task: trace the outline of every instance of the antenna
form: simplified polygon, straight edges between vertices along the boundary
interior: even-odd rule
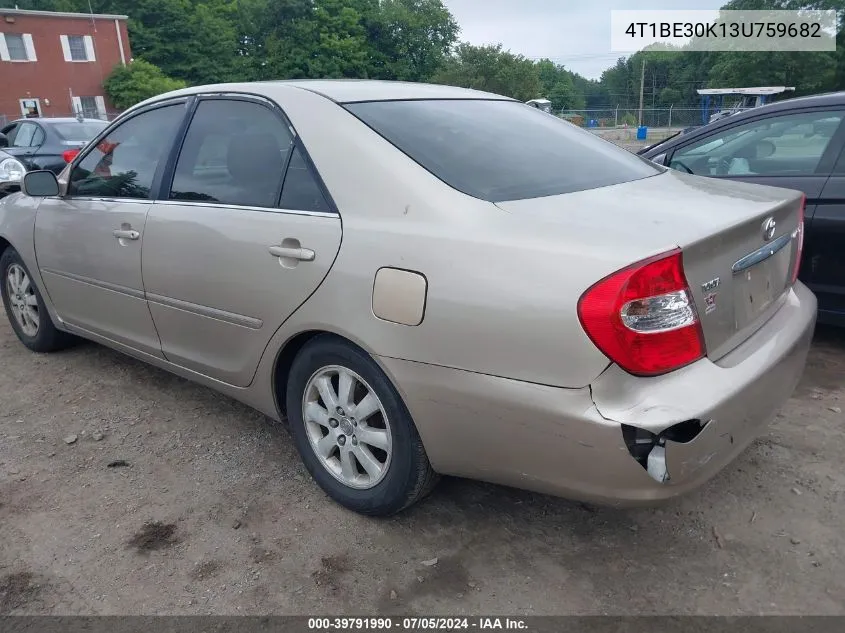
[[[95,19],[94,18],[94,14],[91,2],[91,0],[88,0],[88,4],[90,17],[92,26],[95,33],[97,32],[96,23]]]

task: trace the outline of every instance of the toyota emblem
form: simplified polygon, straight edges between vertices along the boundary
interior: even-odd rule
[[[773,217],[769,217],[764,221],[762,225],[762,229],[763,237],[765,241],[770,241],[774,237],[776,230],[776,222]]]

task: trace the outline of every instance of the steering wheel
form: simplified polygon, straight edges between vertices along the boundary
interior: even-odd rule
[[[694,175],[694,173],[687,165],[682,162],[678,160],[673,160],[671,163],[671,167],[673,167],[677,166],[681,168],[687,173],[693,175]]]

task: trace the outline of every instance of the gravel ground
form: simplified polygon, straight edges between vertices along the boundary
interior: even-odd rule
[[[62,353],[42,357],[24,350],[3,318],[0,325],[0,613],[77,614],[466,614],[479,613],[518,614],[845,614],[845,507],[843,503],[845,332],[819,330],[803,382],[771,427],[733,466],[697,493],[662,508],[627,511],[606,509],[469,481],[448,479],[420,506],[389,520],[367,519],[342,510],[323,495],[302,468],[286,431],[236,402],[97,345],[86,343]]]

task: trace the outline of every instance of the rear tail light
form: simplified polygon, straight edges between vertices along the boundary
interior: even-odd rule
[[[705,354],[705,346],[701,326],[683,270],[682,256],[679,249],[637,263],[610,275],[589,288],[581,297],[578,304],[578,314],[583,328],[595,345],[616,364],[630,373],[643,376],[654,376],[674,370],[702,358]]]
[[[79,154],[80,149],[70,149],[72,150],[67,150],[63,152],[62,156],[65,163],[69,163],[73,161],[75,157]]]
[[[797,251],[793,265],[793,269],[791,277],[791,284],[794,284],[797,280],[800,268],[803,253],[804,235],[805,210],[806,206],[806,195],[804,195],[799,210],[799,220],[797,229],[793,234],[793,239],[797,239]]]

